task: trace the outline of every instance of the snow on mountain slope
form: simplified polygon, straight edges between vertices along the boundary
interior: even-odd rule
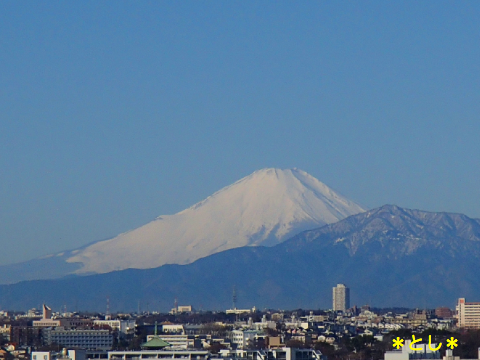
[[[262,169],[222,189],[206,199],[174,215],[161,216],[146,225],[119,235],[112,239],[95,243],[76,252],[74,256],[67,259],[68,263],[81,263],[82,267],[75,273],[102,273],[129,268],[152,268],[167,264],[187,264],[214,253],[238,247],[259,245],[270,246],[277,244],[302,231],[335,222],[348,216],[364,211],[360,206],[338,194],[312,176],[301,170]]]

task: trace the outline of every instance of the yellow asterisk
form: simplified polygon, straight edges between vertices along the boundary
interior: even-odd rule
[[[404,339],[400,339],[398,336],[396,339],[393,339],[393,347],[396,347],[398,349],[401,347],[403,347],[403,343]]]
[[[450,339],[447,339],[447,347],[451,347],[449,348],[453,349],[458,346],[457,343],[458,340],[453,338],[452,336]]]

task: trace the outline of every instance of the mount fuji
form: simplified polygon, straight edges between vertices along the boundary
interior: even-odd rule
[[[306,172],[295,168],[285,170],[269,168],[257,171],[218,191],[204,200],[174,215],[159,216],[154,220],[138,228],[121,234],[111,239],[92,243],[81,248],[47,256],[22,263],[0,267],[0,283],[11,283],[23,280],[56,278],[68,275],[82,275],[104,273],[131,268],[143,269],[154,268],[167,264],[188,264],[209,255],[230,249],[248,246],[272,246],[280,243],[300,232],[336,222],[347,217],[365,211],[362,207],[340,195]]]
[[[156,311],[170,310],[173,298],[180,298],[182,302],[205,309],[218,310],[231,306],[232,289],[234,285],[242,308],[297,309],[328,309],[331,305],[331,289],[335,284],[344,283],[351,288],[352,304],[373,304],[380,307],[432,308],[453,305],[459,297],[475,299],[480,297],[479,261],[480,257],[480,220],[460,214],[405,209],[394,205],[385,206],[354,215],[329,225],[300,233],[274,247],[246,246],[216,253],[186,265],[165,265],[150,269],[131,269],[87,276],[75,276],[54,280],[26,281],[8,285],[0,285],[0,302],[5,309],[26,310],[38,305],[39,298],[58,310],[65,306],[98,311],[104,309],[106,296],[111,297],[114,311],[124,312],[136,310],[139,300],[143,304],[154,304]]]

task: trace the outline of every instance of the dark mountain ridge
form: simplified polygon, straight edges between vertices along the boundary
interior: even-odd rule
[[[379,208],[355,215],[333,224],[299,234],[285,243],[286,247],[291,249],[303,246],[334,246],[340,244],[347,248],[350,255],[354,256],[361,247],[373,242],[386,249],[386,252],[400,256],[412,254],[423,246],[429,246],[435,249],[448,249],[453,254],[467,250],[473,250],[476,256],[480,255],[480,220],[470,218],[462,214],[429,212],[417,210],[404,209],[394,205],[386,205]]]
[[[169,311],[176,296],[183,303],[206,309],[225,309],[231,307],[232,286],[236,286],[240,307],[298,308],[331,308],[331,288],[338,283],[346,283],[351,289],[352,304],[361,305],[367,303],[379,307],[434,307],[442,305],[453,307],[458,297],[466,297],[477,301],[480,297],[480,221],[461,214],[439,213],[405,209],[392,205],[385,206],[352,216],[333,224],[301,233],[274,247],[246,247],[229,250],[200,259],[190,265],[165,265],[156,269],[139,270],[131,269],[104,274],[42,281],[30,281],[0,286],[0,303],[3,308],[20,309],[35,307],[44,301],[58,308],[66,304],[70,308],[103,310],[106,296],[110,297],[112,311],[135,310],[139,301],[152,310]]]

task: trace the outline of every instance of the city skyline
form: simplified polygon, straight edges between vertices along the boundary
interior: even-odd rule
[[[21,1],[0,1],[0,64],[0,204],[0,360],[480,360],[480,277],[476,271],[480,258],[480,120],[480,2],[464,0],[404,1],[206,1]]]

